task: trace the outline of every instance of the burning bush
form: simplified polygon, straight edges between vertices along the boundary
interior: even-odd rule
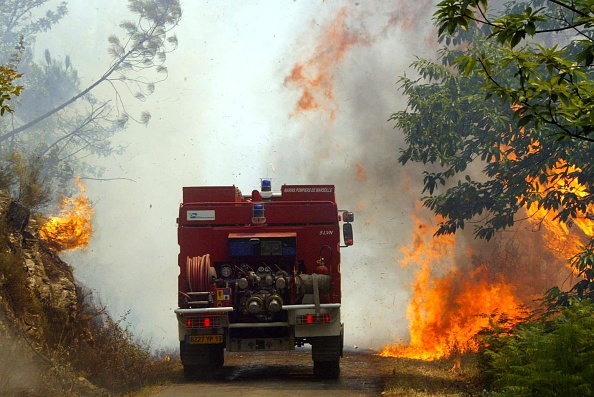
[[[63,198],[60,212],[58,216],[53,216],[39,229],[40,237],[46,241],[50,249],[59,252],[67,250],[72,250],[87,247],[92,231],[91,221],[93,213],[93,209],[88,199],[84,193],[86,189],[79,181],[77,184],[81,192],[78,196],[70,198]]]

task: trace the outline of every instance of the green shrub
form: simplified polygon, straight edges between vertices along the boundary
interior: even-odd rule
[[[560,308],[558,315],[550,321],[531,321],[519,325],[512,334],[502,334],[492,337],[485,353],[488,372],[493,379],[492,388],[502,396],[594,396],[594,305],[588,301],[573,300],[569,306]]]

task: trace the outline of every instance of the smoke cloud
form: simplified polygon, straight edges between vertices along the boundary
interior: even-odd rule
[[[89,249],[67,255],[80,281],[93,289],[115,318],[123,315],[139,337],[151,340],[155,347],[176,347],[177,333],[173,311],[177,302],[177,264],[176,221],[182,186],[234,184],[246,193],[258,187],[259,177],[270,176],[277,190],[282,184],[335,183],[340,207],[355,211],[355,246],[343,251],[343,316],[346,344],[378,349],[386,344],[406,338],[407,322],[405,315],[414,270],[400,267],[401,248],[411,243],[411,215],[417,198],[419,172],[396,163],[402,138],[386,119],[406,103],[397,91],[397,77],[405,73],[415,57],[432,57],[431,0],[412,3],[402,0],[379,4],[295,2],[281,12],[272,2],[253,2],[233,7],[222,4],[184,3],[184,15],[177,32],[181,46],[168,57],[169,77],[140,108],[149,110],[153,117],[147,129],[133,127],[117,138],[127,149],[123,155],[107,159],[105,181],[86,181],[89,196],[95,204],[94,235]],[[101,34],[114,29],[104,17],[115,18],[106,12],[95,15],[104,25],[86,32],[95,49],[102,47]],[[71,18],[83,11],[71,4]],[[122,6],[114,3],[113,14]]]
[[[402,167],[397,161],[404,137],[387,121],[391,114],[407,105],[397,88],[398,76],[415,73],[408,68],[415,57],[435,58],[436,43],[431,19],[435,0],[374,2],[313,1],[285,2],[282,11],[275,1],[254,1],[243,3],[183,2],[183,18],[176,31],[180,45],[168,58],[169,76],[143,104],[129,106],[153,113],[149,127],[132,126],[115,142],[128,147],[124,154],[97,161],[106,168],[105,181],[84,180],[95,209],[94,232],[89,249],[66,255],[80,281],[94,290],[116,319],[123,315],[140,339],[150,340],[156,348],[177,347],[177,325],[173,311],[177,304],[177,263],[176,220],[183,186],[234,184],[246,193],[258,187],[260,177],[271,177],[275,191],[283,184],[335,184],[340,208],[355,211],[355,245],[342,252],[344,343],[374,349],[408,339],[406,312],[417,268],[402,265],[406,249],[414,244],[414,214],[433,218],[417,208],[422,171],[414,166]],[[61,28],[53,28],[46,45],[71,55],[73,64],[91,76],[107,65],[106,36],[118,29],[116,24],[127,11],[120,0],[101,1],[101,9],[72,3],[68,19]],[[73,28],[80,34],[75,44],[66,40]],[[83,14],[89,23],[84,27],[76,20]],[[445,269],[456,259],[449,258]],[[42,40],[37,48],[45,48]]]

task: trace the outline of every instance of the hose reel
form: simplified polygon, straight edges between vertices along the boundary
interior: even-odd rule
[[[204,292],[210,290],[211,279],[214,275],[216,279],[216,273],[215,269],[211,267],[210,254],[206,254],[202,256],[192,257],[187,257],[186,270],[187,277],[189,288],[189,292]]]

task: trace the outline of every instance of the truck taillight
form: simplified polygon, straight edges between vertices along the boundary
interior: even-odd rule
[[[296,321],[297,325],[305,325],[325,323],[329,323],[331,318],[329,313],[325,313],[323,314],[311,314],[299,315],[296,317]]]
[[[208,317],[202,316],[196,317],[188,317],[186,320],[186,326],[189,328],[202,328],[221,327],[221,317],[219,316]]]

